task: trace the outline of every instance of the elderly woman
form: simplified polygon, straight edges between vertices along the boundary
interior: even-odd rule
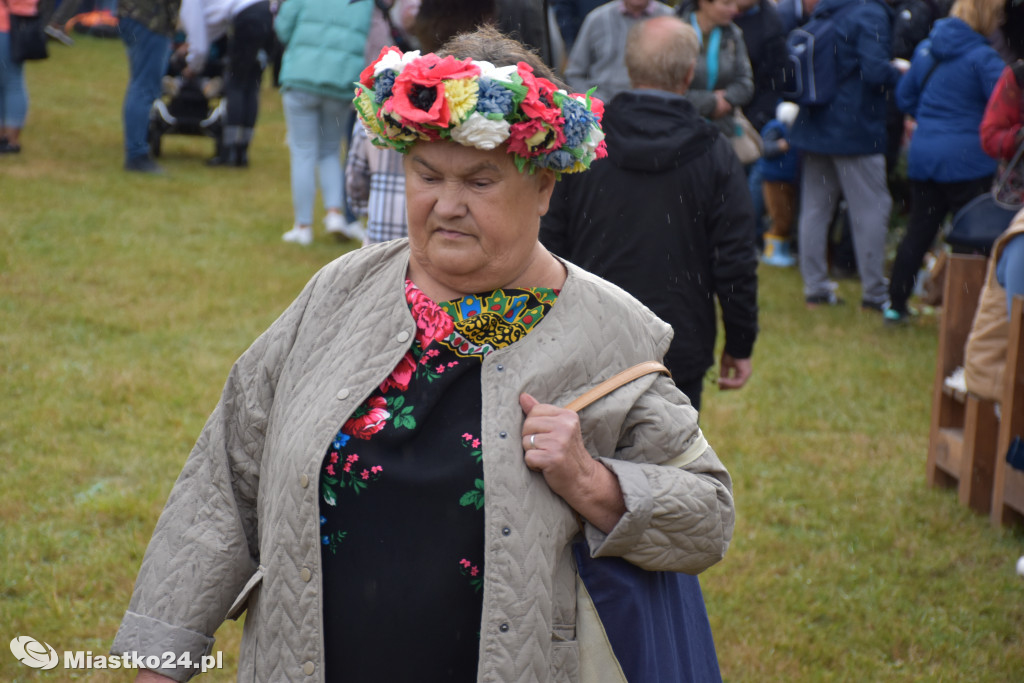
[[[240,680],[451,681],[578,681],[579,677],[575,575],[571,545],[583,537],[593,556],[620,556],[643,568],[697,573],[719,560],[729,544],[734,518],[729,476],[697,428],[697,414],[667,376],[648,375],[612,393],[579,414],[559,407],[624,368],[664,356],[672,330],[623,291],[551,255],[538,241],[539,224],[559,173],[582,171],[603,152],[599,100],[557,91],[534,55],[492,30],[457,38],[443,57],[387,49],[363,72],[355,106],[372,139],[404,152],[410,236],[345,255],[319,272],[282,316],[240,358],[159,520],[113,650],[148,655],[188,653],[193,661],[213,647],[212,635],[221,622],[247,609],[239,675]],[[159,673],[182,681],[190,673],[168,667]]]

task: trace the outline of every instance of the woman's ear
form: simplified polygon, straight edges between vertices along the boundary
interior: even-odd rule
[[[550,200],[557,180],[554,171],[547,169],[539,169],[534,172],[538,176],[537,180],[538,198],[538,216],[543,216],[548,212]]]

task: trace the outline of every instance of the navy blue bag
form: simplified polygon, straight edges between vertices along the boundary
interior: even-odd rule
[[[721,677],[711,629],[697,577],[683,573],[645,570],[619,557],[591,557],[586,540],[573,543],[573,552],[577,570],[577,639],[580,645],[580,674],[583,683],[721,683]],[[564,407],[577,411],[628,382],[654,372],[670,374],[659,362],[645,362],[629,368],[598,385]],[[679,457],[687,462],[702,453],[707,445],[702,436]],[[577,516],[577,520],[583,532],[583,521]]]
[[[814,14],[807,23],[792,30],[786,39],[788,65],[781,95],[783,99],[804,106],[819,106],[827,104],[835,98],[841,76],[837,56],[838,43],[841,38],[834,20],[858,3],[850,3],[833,11]]]
[[[633,683],[718,683],[722,681],[711,630],[697,577],[681,573],[644,570],[620,558],[610,557],[591,558],[586,542],[577,542],[573,548],[579,575],[596,608],[609,643],[626,681]]]

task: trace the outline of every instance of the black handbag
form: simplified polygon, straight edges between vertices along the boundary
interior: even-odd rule
[[[12,14],[9,15],[10,23],[9,43],[10,43],[11,60],[16,63],[32,60],[40,60],[48,58],[47,42],[42,19],[38,14],[30,16]]]
[[[973,199],[962,207],[954,216],[949,230],[945,235],[946,241],[953,247],[988,253],[996,240],[1009,226],[1017,212],[1024,207],[1024,180],[1022,176],[1021,160],[1024,153],[1024,142],[1018,148],[1013,158],[1001,171],[991,190]]]

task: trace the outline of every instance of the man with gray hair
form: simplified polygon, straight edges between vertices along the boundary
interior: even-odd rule
[[[564,177],[556,186],[547,215],[542,219],[541,240],[551,251],[624,288],[674,327],[675,334],[665,360],[678,386],[699,410],[704,374],[713,366],[716,331],[716,298],[721,309],[726,339],[717,383],[720,389],[739,389],[751,375],[751,356],[757,332],[757,256],[754,242],[753,211],[743,170],[729,143],[713,125],[703,120],[684,95],[692,78],[700,47],[694,29],[674,16],[644,20],[629,31],[624,59],[633,87],[617,95],[608,105],[603,120],[609,158],[595,162],[587,175]]]

